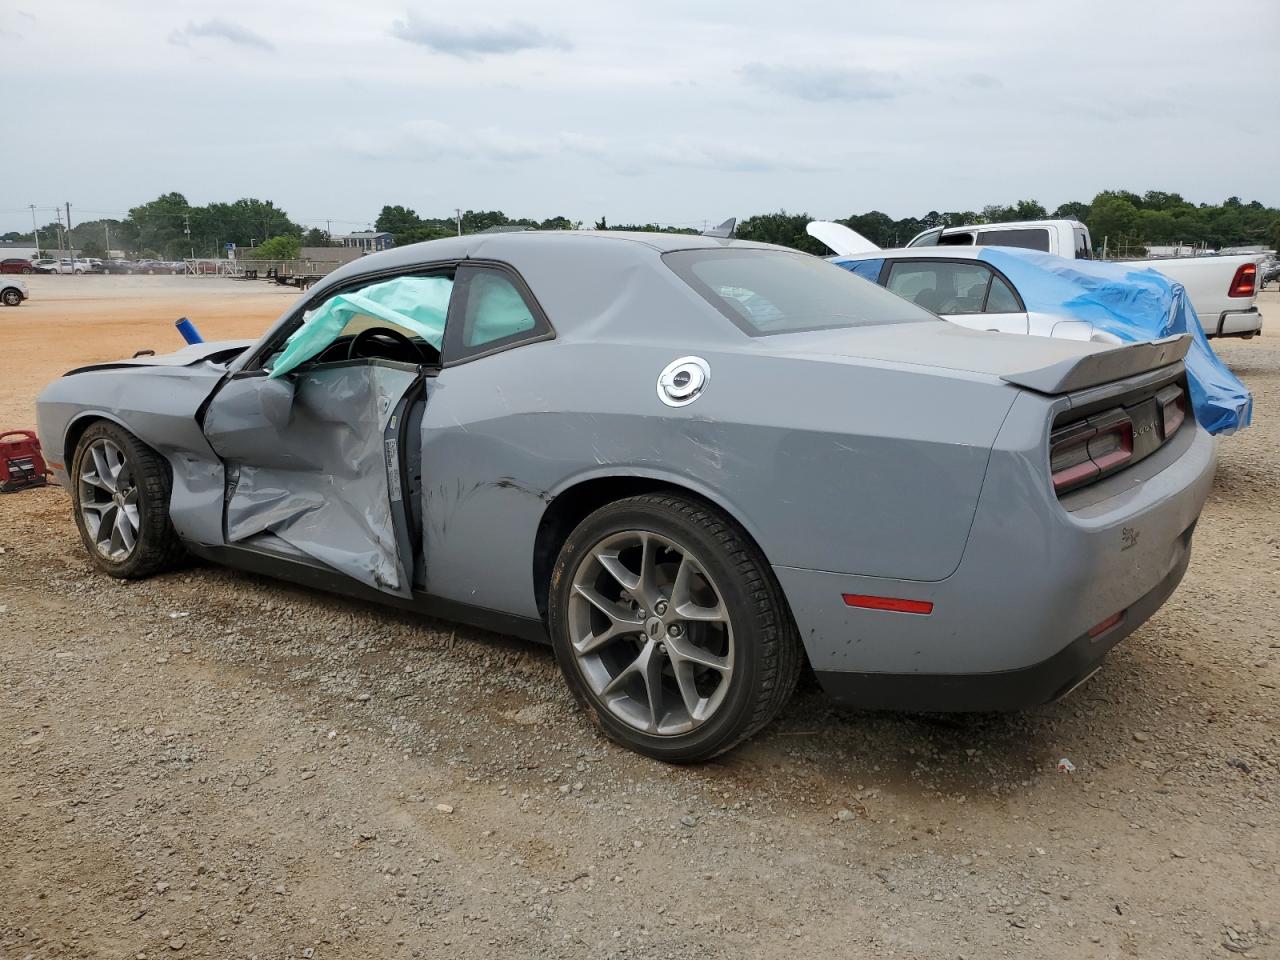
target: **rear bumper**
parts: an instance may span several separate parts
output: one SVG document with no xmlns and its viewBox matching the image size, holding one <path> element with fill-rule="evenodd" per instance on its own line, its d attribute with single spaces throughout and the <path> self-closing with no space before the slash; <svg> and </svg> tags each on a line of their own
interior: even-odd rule
<svg viewBox="0 0 1280 960">
<path fill-rule="evenodd" d="M 973 674 L 896 674 L 825 671 L 816 674 L 827 695 L 837 702 L 863 709 L 940 712 L 1020 711 L 1055 701 L 1068 694 L 1099 669 L 1107 653 L 1151 617 L 1175 590 L 1184 575 L 1190 558 L 1189 542 L 1192 530 L 1187 531 L 1182 559 L 1157 586 L 1125 610 L 1121 622 L 1094 638 L 1087 631 L 1055 654 L 1035 664 L 1015 670 Z"/>
<path fill-rule="evenodd" d="M 1245 310 L 1224 311 L 1219 315 L 1216 325 L 1205 332 L 1208 337 L 1252 336 L 1261 333 L 1263 320 L 1261 313 L 1256 306 Z"/>
<path fill-rule="evenodd" d="M 959 568 L 944 580 L 926 581 L 864 577 L 775 565 L 814 670 L 834 697 L 856 705 L 933 710 L 1010 709 L 1053 700 L 1091 672 L 1109 649 L 1149 618 L 1178 585 L 1187 566 L 1192 533 L 1212 484 L 1215 464 L 1214 439 L 1196 425 L 1127 473 L 1117 474 L 1071 502 L 1058 500 L 1048 484 L 1040 452 L 996 447 Z M 931 602 L 932 612 L 923 615 L 847 606 L 841 597 L 850 593 Z M 1015 404 L 1009 419 L 1035 416 L 1035 406 Z M 1090 631 L 1119 613 L 1120 623 L 1091 639 Z"/>
</svg>

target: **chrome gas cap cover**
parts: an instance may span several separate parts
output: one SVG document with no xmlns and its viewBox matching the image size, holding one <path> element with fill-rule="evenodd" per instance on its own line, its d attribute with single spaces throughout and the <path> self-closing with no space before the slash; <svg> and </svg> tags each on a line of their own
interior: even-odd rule
<svg viewBox="0 0 1280 960">
<path fill-rule="evenodd" d="M 705 390 L 710 378 L 710 366 L 704 359 L 696 356 L 687 356 L 673 361 L 664 368 L 657 381 L 657 393 L 660 400 L 668 406 L 679 407 L 693 402 Z"/>
</svg>

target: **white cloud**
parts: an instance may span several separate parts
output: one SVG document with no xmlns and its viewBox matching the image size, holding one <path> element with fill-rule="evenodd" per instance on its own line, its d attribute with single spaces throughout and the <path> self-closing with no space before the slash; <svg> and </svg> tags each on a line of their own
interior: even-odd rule
<svg viewBox="0 0 1280 960">
<path fill-rule="evenodd" d="M 740 71 L 740 75 L 749 82 L 776 93 L 813 102 L 884 100 L 892 98 L 903 91 L 902 79 L 894 73 L 861 68 L 776 65 L 756 62 L 745 65 Z"/>
<path fill-rule="evenodd" d="M 392 36 L 435 52 L 466 59 L 475 59 L 482 56 L 509 54 L 538 49 L 569 50 L 571 46 L 562 37 L 548 33 L 535 25 L 524 21 L 511 21 L 501 25 L 460 26 L 439 20 L 425 20 L 410 10 L 405 18 L 393 21 L 390 30 Z"/>
<path fill-rule="evenodd" d="M 209 38 L 222 40 L 237 46 L 275 52 L 276 46 L 262 36 L 243 26 L 220 19 L 215 18 L 201 22 L 188 22 L 186 27 L 172 32 L 169 37 L 169 43 L 182 46 L 188 46 L 193 38 Z"/>
</svg>

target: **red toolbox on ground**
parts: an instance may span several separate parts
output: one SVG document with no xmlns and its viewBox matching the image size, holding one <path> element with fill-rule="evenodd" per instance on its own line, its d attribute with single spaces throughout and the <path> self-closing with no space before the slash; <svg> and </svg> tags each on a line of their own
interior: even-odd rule
<svg viewBox="0 0 1280 960">
<path fill-rule="evenodd" d="M 34 432 L 26 430 L 17 430 L 0 433 L 0 494 L 45 485 L 47 481 L 47 468 L 42 455 L 40 443 Z"/>
</svg>

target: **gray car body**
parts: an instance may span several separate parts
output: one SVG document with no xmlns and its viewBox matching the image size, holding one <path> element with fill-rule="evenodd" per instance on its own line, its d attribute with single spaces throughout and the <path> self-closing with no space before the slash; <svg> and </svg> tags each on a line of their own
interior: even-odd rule
<svg viewBox="0 0 1280 960">
<path fill-rule="evenodd" d="M 64 485 L 78 435 L 95 419 L 115 420 L 163 455 L 174 468 L 170 513 L 177 532 L 196 553 L 336 589 L 347 588 L 303 556 L 265 565 L 226 539 L 226 467 L 205 436 L 206 419 L 223 386 L 246 376 L 261 351 L 298 324 L 302 309 L 354 281 L 443 263 L 493 261 L 519 273 L 554 328 L 554 337 L 452 364 L 426 379 L 421 427 L 421 571 L 411 597 L 383 597 L 529 636 L 543 636 L 548 572 L 567 504 L 661 486 L 679 488 L 715 504 L 743 527 L 777 573 L 812 665 L 833 694 L 877 706 L 882 698 L 850 678 L 1013 676 L 1075 649 L 1066 681 L 1152 613 L 1183 575 L 1193 526 L 1209 490 L 1214 462 L 1212 441 L 1193 421 L 1158 456 L 1067 504 L 1055 496 L 1047 473 L 1049 424 L 1066 409 L 1129 389 L 1154 369 L 1180 371 L 1178 344 L 1136 345 L 1128 348 L 971 331 L 933 319 L 903 302 L 903 323 L 748 337 L 666 266 L 661 254 L 678 249 L 765 246 L 684 235 L 564 233 L 477 235 L 399 248 L 346 265 L 312 289 L 248 350 L 245 343 L 201 344 L 170 354 L 84 368 L 50 384 L 38 401 L 40 433 Z M 706 391 L 687 407 L 664 406 L 655 385 L 665 365 L 689 354 L 705 359 L 712 373 Z M 906 596 L 935 604 L 928 617 L 851 608 L 842 594 Z M 1102 644 L 1080 646 L 1092 625 L 1121 609 L 1133 612 Z M 970 708 L 927 692 L 882 705 Z"/>
</svg>

